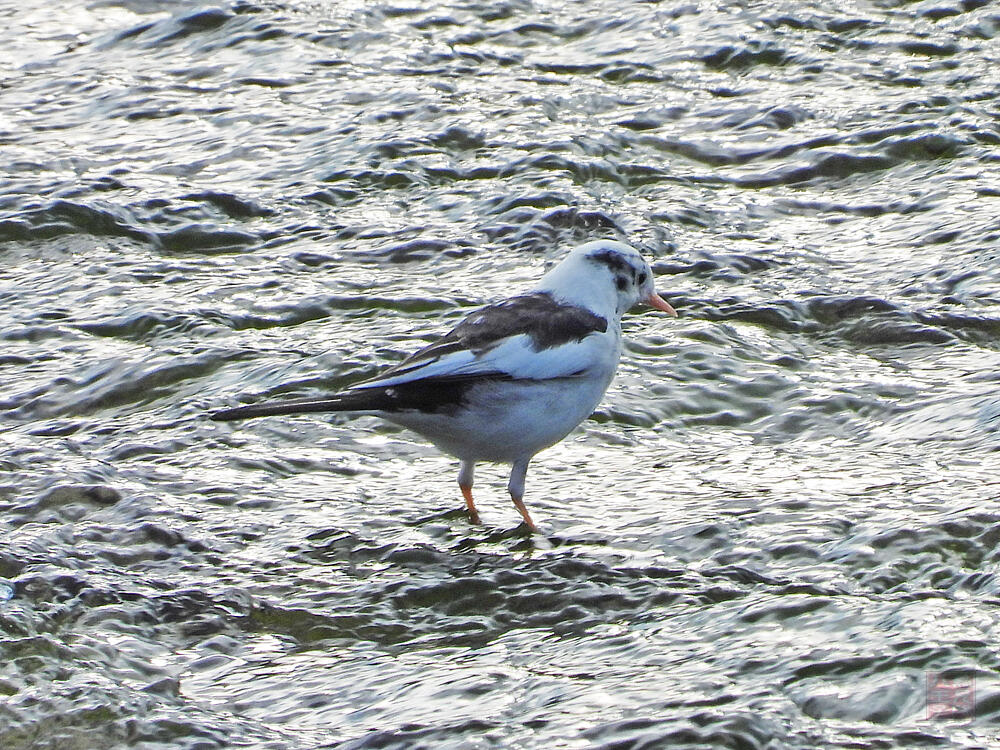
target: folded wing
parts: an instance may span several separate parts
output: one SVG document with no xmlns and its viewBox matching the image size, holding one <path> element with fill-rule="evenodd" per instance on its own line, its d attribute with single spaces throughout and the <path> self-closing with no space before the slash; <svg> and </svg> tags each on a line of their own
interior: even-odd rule
<svg viewBox="0 0 1000 750">
<path fill-rule="evenodd" d="M 538 380 L 579 376 L 600 360 L 608 344 L 600 334 L 607 332 L 608 320 L 584 308 L 558 303 L 547 293 L 537 293 L 513 298 L 503 303 L 486 307 L 472 314 L 445 336 L 374 379 L 357 385 L 353 389 L 378 388 L 434 378 L 449 378 L 479 375 Z"/>
</svg>

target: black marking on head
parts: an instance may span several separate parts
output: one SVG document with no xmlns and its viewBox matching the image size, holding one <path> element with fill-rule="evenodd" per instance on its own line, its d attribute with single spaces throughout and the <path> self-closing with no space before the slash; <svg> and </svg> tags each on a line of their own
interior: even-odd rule
<svg viewBox="0 0 1000 750">
<path fill-rule="evenodd" d="M 595 263 L 607 266 L 613 272 L 621 272 L 626 271 L 632 267 L 625 259 L 620 252 L 608 248 L 607 248 L 588 254 L 588 258 Z"/>
<path fill-rule="evenodd" d="M 627 278 L 621 275 L 616 275 L 615 282 L 616 286 L 619 291 L 625 291 L 629 284 Z"/>
<path fill-rule="evenodd" d="M 637 270 L 627 257 L 620 252 L 609 248 L 604 248 L 586 256 L 594 263 L 606 266 L 616 275 L 616 285 L 619 291 L 623 291 L 626 287 L 618 280 L 623 277 L 631 279 L 633 284 L 637 284 Z M 639 280 L 639 284 L 644 283 Z"/>
<path fill-rule="evenodd" d="M 502 303 L 488 306 L 470 315 L 450 332 L 429 346 L 417 352 L 396 366 L 378 376 L 382 378 L 404 373 L 428 362 L 454 352 L 468 350 L 478 355 L 489 351 L 509 337 L 523 334 L 528 336 L 535 351 L 556 347 L 574 341 L 579 341 L 592 333 L 608 331 L 608 320 L 582 307 L 556 302 L 549 293 L 540 292 L 512 298 Z"/>
</svg>

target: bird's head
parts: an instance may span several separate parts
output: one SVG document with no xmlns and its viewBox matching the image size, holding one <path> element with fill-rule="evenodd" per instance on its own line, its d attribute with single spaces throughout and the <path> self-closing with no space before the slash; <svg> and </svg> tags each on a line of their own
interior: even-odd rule
<svg viewBox="0 0 1000 750">
<path fill-rule="evenodd" d="M 538 290 L 551 292 L 555 297 L 583 306 L 600 314 L 614 313 L 618 318 L 640 301 L 676 317 L 676 311 L 656 293 L 650 266 L 635 248 L 623 243 L 609 240 L 598 240 L 578 246 L 561 262 L 542 278 Z"/>
</svg>

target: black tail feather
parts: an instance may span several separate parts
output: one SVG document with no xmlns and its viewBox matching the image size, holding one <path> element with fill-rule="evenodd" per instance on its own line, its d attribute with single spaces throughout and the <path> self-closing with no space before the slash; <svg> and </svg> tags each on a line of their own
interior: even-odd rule
<svg viewBox="0 0 1000 750">
<path fill-rule="evenodd" d="M 214 421 L 230 421 L 260 417 L 320 412 L 352 411 L 367 412 L 379 412 L 418 411 L 428 413 L 451 413 L 464 403 L 470 388 L 485 382 L 510 381 L 511 377 L 503 372 L 484 374 L 427 378 L 391 386 L 352 389 L 326 399 L 311 399 L 255 404 L 216 411 L 208 415 Z"/>
<path fill-rule="evenodd" d="M 215 411 L 209 414 L 209 418 L 215 421 L 231 421 L 261 417 L 323 412 L 350 411 L 364 411 L 377 410 L 384 407 L 385 397 L 379 398 L 377 393 L 369 394 L 360 392 L 341 395 L 326 399 L 312 399 L 254 404 Z"/>
</svg>

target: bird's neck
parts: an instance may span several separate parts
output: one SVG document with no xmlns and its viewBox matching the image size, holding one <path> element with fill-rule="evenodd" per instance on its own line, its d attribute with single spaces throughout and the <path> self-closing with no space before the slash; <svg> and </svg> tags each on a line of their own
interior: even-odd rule
<svg viewBox="0 0 1000 750">
<path fill-rule="evenodd" d="M 582 307 L 612 322 L 620 320 L 621 312 L 617 310 L 618 296 L 608 281 L 594 274 L 585 275 L 568 272 L 559 265 L 543 277 L 533 291 L 548 293 L 557 301 Z"/>
</svg>

